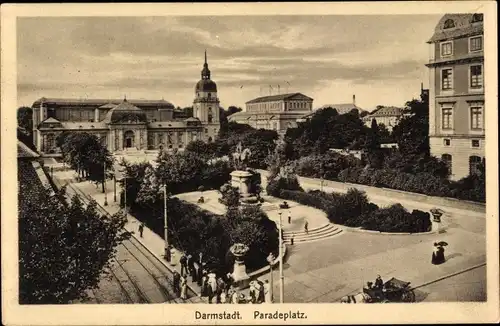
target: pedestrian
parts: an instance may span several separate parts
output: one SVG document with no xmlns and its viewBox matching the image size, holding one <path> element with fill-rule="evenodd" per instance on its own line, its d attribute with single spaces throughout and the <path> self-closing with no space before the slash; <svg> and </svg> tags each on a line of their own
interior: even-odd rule
<svg viewBox="0 0 500 326">
<path fill-rule="evenodd" d="M 240 295 L 238 289 L 234 289 L 234 291 L 231 297 L 231 303 L 234 304 L 239 304 L 240 299 Z"/>
<path fill-rule="evenodd" d="M 181 299 L 187 299 L 187 278 L 182 276 L 181 277 Z"/>
<path fill-rule="evenodd" d="M 197 284 L 201 287 L 202 284 L 203 270 L 204 269 L 206 264 L 205 263 L 201 263 L 203 264 L 200 264 L 198 269 L 197 272 Z"/>
<path fill-rule="evenodd" d="M 304 225 L 304 229 L 307 235 L 308 233 L 308 221 L 306 220 Z"/>
<path fill-rule="evenodd" d="M 291 210 L 288 210 L 288 224 L 291 224 Z"/>
<path fill-rule="evenodd" d="M 179 261 L 181 265 L 181 270 L 180 272 L 181 276 L 187 275 L 187 258 L 185 254 L 183 253 Z"/>
<path fill-rule="evenodd" d="M 440 264 L 444 263 L 445 261 L 444 251 L 445 251 L 443 246 L 439 244 L 438 243 L 437 250 L 437 263 Z"/>
<path fill-rule="evenodd" d="M 294 245 L 294 236 L 292 236 L 290 240 L 291 241 L 291 245 Z"/>
<path fill-rule="evenodd" d="M 203 297 L 208 296 L 208 286 L 207 281 L 208 283 L 208 278 L 206 270 L 204 270 L 203 273 L 202 279 L 201 292 L 201 296 Z"/>
<path fill-rule="evenodd" d="M 141 223 L 139 226 L 138 230 L 141 238 L 143 238 L 144 224 L 145 223 Z"/>
<path fill-rule="evenodd" d="M 438 263 L 438 244 L 434 242 L 432 255 L 431 262 L 432 264 L 437 265 Z"/>
<path fill-rule="evenodd" d="M 181 276 L 177 271 L 174 271 L 173 278 L 173 283 L 174 291 L 178 297 L 179 295 L 180 297 L 181 290 L 180 288 Z"/>
<path fill-rule="evenodd" d="M 219 299 L 219 303 L 223 304 L 227 303 L 227 295 L 225 290 L 223 290 L 220 294 Z"/>
<path fill-rule="evenodd" d="M 192 255 L 190 254 L 188 254 L 187 259 L 187 263 L 188 271 L 191 276 L 193 279 L 194 281 L 195 277 L 194 275 L 195 273 L 194 262 L 195 262 Z"/>
<path fill-rule="evenodd" d="M 212 303 L 213 298 L 217 295 L 217 285 L 216 276 L 214 273 L 210 273 L 209 275 L 208 273 L 208 279 L 207 283 L 208 289 L 208 293 L 209 303 Z"/>
<path fill-rule="evenodd" d="M 222 303 L 222 294 L 224 293 L 226 286 L 226 285 L 222 277 L 218 277 L 217 280 L 217 293 L 216 302 L 218 303 Z"/>
<path fill-rule="evenodd" d="M 265 303 L 272 303 L 272 295 L 271 291 L 272 291 L 269 281 L 270 280 L 266 280 L 263 287 L 264 289 L 264 293 Z"/>
</svg>

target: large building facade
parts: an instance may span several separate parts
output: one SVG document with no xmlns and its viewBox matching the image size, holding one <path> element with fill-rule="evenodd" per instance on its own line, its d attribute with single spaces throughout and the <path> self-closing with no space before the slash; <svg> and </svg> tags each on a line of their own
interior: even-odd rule
<svg viewBox="0 0 500 326">
<path fill-rule="evenodd" d="M 451 169 L 450 179 L 456 180 L 478 171 L 478 167 L 485 156 L 485 137 L 484 122 L 485 118 L 484 83 L 483 18 L 483 14 L 445 14 L 437 25 L 433 36 L 428 42 L 430 46 L 430 59 L 427 65 L 430 72 L 429 105 L 429 130 L 431 154 L 446 161 Z"/>
<path fill-rule="evenodd" d="M 288 128 L 293 128 L 297 127 L 297 119 L 311 112 L 313 99 L 301 93 L 291 93 L 289 94 L 283 94 L 260 97 L 246 102 L 246 111 L 233 114 L 228 117 L 228 121 L 233 121 L 238 123 L 247 124 L 257 129 L 266 129 L 275 130 L 280 134 L 284 134 Z"/>
<path fill-rule="evenodd" d="M 164 100 L 130 100 L 70 99 L 42 98 L 34 102 L 32 106 L 33 112 L 34 142 L 38 151 L 43 154 L 57 154 L 60 150 L 56 144 L 56 137 L 64 131 L 77 132 L 84 132 L 95 134 L 107 147 L 109 151 L 114 152 L 128 150 L 182 150 L 190 141 L 201 140 L 211 143 L 217 136 L 220 128 L 219 113 L 219 102 L 216 83 L 211 80 L 205 53 L 205 61 L 200 80 L 195 86 L 195 97 L 193 105 L 193 117 L 187 117 L 184 112 L 177 111 L 172 104 Z"/>
</svg>

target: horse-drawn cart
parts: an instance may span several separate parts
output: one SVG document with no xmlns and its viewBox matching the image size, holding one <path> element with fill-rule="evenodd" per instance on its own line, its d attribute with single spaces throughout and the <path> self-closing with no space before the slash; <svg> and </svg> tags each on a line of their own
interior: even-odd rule
<svg viewBox="0 0 500 326">
<path fill-rule="evenodd" d="M 379 303 L 402 302 L 415 302 L 415 294 L 413 290 L 410 286 L 410 282 L 402 281 L 393 277 L 388 281 L 383 284 L 382 288 L 363 288 L 363 291 L 355 295 L 350 295 L 346 296 L 341 299 L 341 303 Z"/>
</svg>

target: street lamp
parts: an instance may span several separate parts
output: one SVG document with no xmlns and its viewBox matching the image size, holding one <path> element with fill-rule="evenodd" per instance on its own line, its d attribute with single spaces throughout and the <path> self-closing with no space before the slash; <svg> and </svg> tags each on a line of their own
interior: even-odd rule
<svg viewBox="0 0 500 326">
<path fill-rule="evenodd" d="M 284 303 L 284 285 L 283 264 L 283 249 L 282 228 L 282 211 L 280 210 L 278 214 L 279 214 L 279 263 L 280 283 L 280 303 Z"/>
<path fill-rule="evenodd" d="M 113 198 L 115 203 L 117 202 L 116 189 L 116 174 L 117 173 L 113 174 L 114 186 L 114 196 Z"/>
<path fill-rule="evenodd" d="M 270 289 L 271 293 L 270 298 L 271 296 L 271 302 L 275 301 L 274 300 L 274 294 L 273 282 L 272 265 L 273 261 L 274 263 L 275 258 L 273 254 L 271 252 L 267 258 L 268 263 L 269 261 L 270 273 Z"/>
<path fill-rule="evenodd" d="M 169 262 L 171 261 L 171 255 L 169 246 L 168 241 L 168 228 L 167 221 L 168 223 L 167 214 L 167 186 L 165 183 L 162 188 L 163 188 L 164 206 L 164 256 L 168 263 Z"/>
<path fill-rule="evenodd" d="M 108 206 L 107 196 L 106 181 L 106 162 L 104 159 L 103 178 L 104 196 L 104 206 Z"/>
</svg>

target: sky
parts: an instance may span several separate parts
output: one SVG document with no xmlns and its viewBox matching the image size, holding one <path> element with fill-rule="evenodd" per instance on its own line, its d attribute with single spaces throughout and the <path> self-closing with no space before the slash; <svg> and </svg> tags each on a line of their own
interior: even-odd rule
<svg viewBox="0 0 500 326">
<path fill-rule="evenodd" d="M 18 105 L 30 105 L 39 97 L 78 98 L 95 98 L 164 99 L 180 107 L 191 106 L 194 98 L 194 87 L 199 79 L 206 49 L 212 78 L 217 84 L 221 106 L 226 108 L 231 105 L 243 107 L 245 102 L 257 97 L 271 94 L 284 93 L 300 92 L 313 98 L 315 108 L 325 104 L 352 103 L 352 96 L 356 94 L 356 105 L 371 111 L 378 105 L 402 106 L 406 101 L 419 97 L 421 81 L 428 87 L 428 72 L 425 66 L 429 59 L 429 46 L 426 42 L 431 36 L 441 15 L 331 15 L 325 16 L 296 15 L 292 16 L 233 16 L 109 17 L 24 17 L 17 20 L 17 45 Z"/>
</svg>

